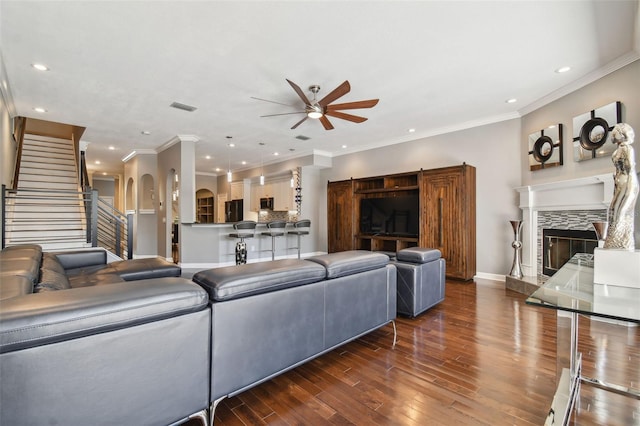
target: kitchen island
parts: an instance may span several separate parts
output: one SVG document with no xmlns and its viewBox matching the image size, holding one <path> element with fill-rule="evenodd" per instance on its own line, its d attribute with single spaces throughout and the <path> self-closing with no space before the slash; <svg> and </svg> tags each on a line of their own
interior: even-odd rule
<svg viewBox="0 0 640 426">
<path fill-rule="evenodd" d="M 204 269 L 235 264 L 235 248 L 238 240 L 228 236 L 234 232 L 232 223 L 226 223 L 192 224 L 182 223 L 180 239 L 180 264 L 183 268 L 192 269 Z M 271 260 L 271 250 L 272 244 L 271 237 L 262 235 L 262 233 L 267 231 L 266 222 L 258 222 L 253 238 L 246 239 L 248 255 L 246 259 L 248 263 Z M 297 258 L 297 237 L 293 235 L 286 235 L 288 231 L 293 229 L 292 222 L 288 222 L 284 236 L 276 238 L 276 259 Z M 301 248 L 302 258 L 323 253 L 310 252 L 312 246 L 311 239 L 302 237 L 301 242 Z"/>
</svg>

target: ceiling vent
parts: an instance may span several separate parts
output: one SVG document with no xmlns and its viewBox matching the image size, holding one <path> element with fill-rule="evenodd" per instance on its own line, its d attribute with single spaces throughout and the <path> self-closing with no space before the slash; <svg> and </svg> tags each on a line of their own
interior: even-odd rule
<svg viewBox="0 0 640 426">
<path fill-rule="evenodd" d="M 300 140 L 305 141 L 310 139 L 311 138 L 303 135 L 299 135 L 295 137 L 296 139 Z"/>
<path fill-rule="evenodd" d="M 177 102 L 173 102 L 173 103 L 169 105 L 174 108 L 190 112 L 196 111 L 195 110 L 198 108 L 196 107 L 184 104 Z"/>
</svg>

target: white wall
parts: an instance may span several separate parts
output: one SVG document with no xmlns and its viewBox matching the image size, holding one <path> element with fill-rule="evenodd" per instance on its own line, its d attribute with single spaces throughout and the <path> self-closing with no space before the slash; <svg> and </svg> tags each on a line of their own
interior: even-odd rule
<svg viewBox="0 0 640 426">
<path fill-rule="evenodd" d="M 11 120 L 7 106 L 4 97 L 0 92 L 0 139 L 1 143 L 0 174 L 1 183 L 8 187 L 12 185 L 14 171 L 14 167 L 16 155 L 16 144 L 11 134 Z"/>
<path fill-rule="evenodd" d="M 333 167 L 322 172 L 323 189 L 322 230 L 326 251 L 326 182 L 332 181 L 381 175 L 456 165 L 466 163 L 476 168 L 477 267 L 478 274 L 487 276 L 508 274 L 511 265 L 513 232 L 508 220 L 518 219 L 520 214 L 514 188 L 520 185 L 521 146 L 520 141 L 520 119 L 507 121 L 362 152 L 340 156 L 333 159 Z"/>
<path fill-rule="evenodd" d="M 603 157 L 580 162 L 573 161 L 573 117 L 577 116 L 596 108 L 618 101 L 622 102 L 622 120 L 634 128 L 636 135 L 636 142 L 633 146 L 635 150 L 636 163 L 640 165 L 640 145 L 637 141 L 640 137 L 640 59 L 592 83 L 522 117 L 521 149 L 524 154 L 521 159 L 522 175 L 522 184 L 527 185 L 579 178 L 615 172 L 610 157 Z M 526 153 L 528 149 L 528 135 L 553 124 L 562 123 L 564 128 L 563 145 L 563 151 L 564 161 L 562 166 L 530 172 Z"/>
</svg>

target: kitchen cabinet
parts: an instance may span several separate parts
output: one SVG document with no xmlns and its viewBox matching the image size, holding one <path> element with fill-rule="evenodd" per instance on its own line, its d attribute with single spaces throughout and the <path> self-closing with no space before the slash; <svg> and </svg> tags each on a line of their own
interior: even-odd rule
<svg viewBox="0 0 640 426">
<path fill-rule="evenodd" d="M 244 184 L 241 180 L 237 182 L 232 182 L 230 185 L 230 200 L 236 200 L 243 199 L 244 197 Z"/>
<path fill-rule="evenodd" d="M 290 179 L 273 182 L 274 211 L 288 211 L 295 210 L 295 205 L 293 192 L 293 188 L 291 188 Z"/>
</svg>

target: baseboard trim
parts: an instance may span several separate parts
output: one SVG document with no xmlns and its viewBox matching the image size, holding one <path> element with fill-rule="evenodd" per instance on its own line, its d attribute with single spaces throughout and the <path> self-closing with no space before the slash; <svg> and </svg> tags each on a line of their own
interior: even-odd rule
<svg viewBox="0 0 640 426">
<path fill-rule="evenodd" d="M 504 282 L 506 281 L 506 276 L 504 275 L 488 273 L 479 272 L 477 272 L 474 278 L 477 278 L 491 280 L 495 281 Z"/>
</svg>

